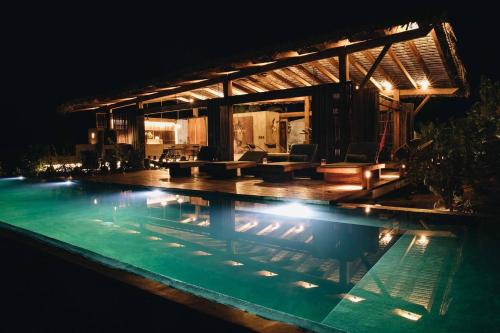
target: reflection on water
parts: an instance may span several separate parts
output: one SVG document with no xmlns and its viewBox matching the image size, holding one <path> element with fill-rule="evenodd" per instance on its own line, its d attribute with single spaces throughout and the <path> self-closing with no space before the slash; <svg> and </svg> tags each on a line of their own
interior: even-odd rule
<svg viewBox="0 0 500 333">
<path fill-rule="evenodd" d="M 296 203 L 280 203 L 235 201 L 211 195 L 196 197 L 155 190 L 128 190 L 76 183 L 34 184 L 13 179 L 0 183 L 0 220 L 62 241 L 186 284 L 203 288 L 209 292 L 194 291 L 202 296 L 245 309 L 273 319 L 291 322 L 314 330 L 327 331 L 332 327 L 352 332 L 420 330 L 468 330 L 459 322 L 465 318 L 463 305 L 454 299 L 464 298 L 463 279 L 470 279 L 470 270 L 461 273 L 467 236 L 470 232 L 465 225 L 407 218 L 392 212 L 344 210 L 328 206 L 313 206 Z M 488 273 L 498 274 L 497 269 Z M 476 320 L 477 325 L 485 322 Z"/>
</svg>

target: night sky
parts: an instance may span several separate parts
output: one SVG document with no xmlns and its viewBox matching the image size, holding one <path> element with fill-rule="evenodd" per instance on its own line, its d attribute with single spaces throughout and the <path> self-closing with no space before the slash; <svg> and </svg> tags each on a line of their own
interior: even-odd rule
<svg viewBox="0 0 500 333">
<path fill-rule="evenodd" d="M 52 7 L 44 2 L 43 7 L 10 8 L 3 11 L 0 23 L 2 31 L 2 107 L 0 141 L 2 151 L 15 144 L 59 142 L 63 139 L 70 144 L 85 129 L 57 113 L 57 107 L 63 102 L 77 98 L 106 94 L 166 76 L 170 73 L 192 65 L 200 67 L 223 57 L 270 46 L 315 34 L 363 24 L 376 23 L 401 17 L 410 18 L 412 14 L 423 15 L 445 11 L 456 32 L 461 57 L 466 67 L 473 94 L 471 101 L 431 101 L 421 113 L 423 118 L 433 118 L 435 108 L 443 111 L 443 117 L 464 111 L 475 98 L 480 75 L 484 74 L 494 79 L 499 80 L 498 55 L 493 46 L 489 46 L 498 30 L 494 10 L 471 3 L 463 8 L 435 8 L 422 5 L 403 10 L 397 8 L 378 10 L 361 6 L 355 10 L 340 8 L 335 1 L 323 2 L 320 8 L 292 5 L 298 2 L 289 1 L 286 9 L 255 2 L 247 2 L 236 5 L 232 3 L 231 10 L 223 9 L 221 4 L 203 8 L 196 4 L 140 8 L 90 6 Z"/>
</svg>

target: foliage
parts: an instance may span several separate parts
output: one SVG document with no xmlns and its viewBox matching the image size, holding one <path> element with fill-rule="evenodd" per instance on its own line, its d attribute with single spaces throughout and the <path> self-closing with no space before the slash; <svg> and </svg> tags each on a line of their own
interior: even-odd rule
<svg viewBox="0 0 500 333">
<path fill-rule="evenodd" d="M 140 170 L 144 169 L 144 154 L 141 150 L 137 149 L 130 149 L 128 153 L 126 160 L 127 161 L 126 165 L 127 169 L 132 170 Z"/>
<path fill-rule="evenodd" d="M 409 174 L 415 184 L 423 183 L 434 193 L 441 198 L 440 203 L 449 209 L 462 211 L 483 210 L 498 193 L 498 177 L 500 149 L 500 83 L 494 83 L 484 77 L 481 82 L 480 93 L 480 99 L 463 118 L 453 119 L 446 123 L 440 124 L 429 123 L 421 128 L 420 135 L 423 143 L 430 143 L 426 148 L 413 148 L 409 164 Z"/>
</svg>

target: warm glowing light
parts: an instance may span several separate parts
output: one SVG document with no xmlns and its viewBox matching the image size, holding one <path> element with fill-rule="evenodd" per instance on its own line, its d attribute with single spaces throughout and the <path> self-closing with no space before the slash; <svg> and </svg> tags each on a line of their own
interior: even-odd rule
<svg viewBox="0 0 500 333">
<path fill-rule="evenodd" d="M 270 225 L 269 225 L 257 233 L 257 235 L 261 236 L 262 235 L 266 235 L 272 232 L 280 227 L 280 224 L 278 223 L 274 223 Z"/>
<path fill-rule="evenodd" d="M 283 239 L 286 238 L 292 234 L 295 233 L 297 234 L 303 232 L 304 230 L 304 226 L 302 225 L 297 225 L 299 226 L 294 226 L 290 228 L 284 233 L 279 237 Z"/>
<path fill-rule="evenodd" d="M 383 174 L 385 175 L 380 175 L 380 178 L 383 179 L 398 179 L 400 176 L 396 174 Z"/>
<path fill-rule="evenodd" d="M 245 224 L 236 228 L 236 231 L 239 232 L 245 232 L 257 226 L 259 222 L 253 221 Z"/>
<path fill-rule="evenodd" d="M 273 277 L 279 275 L 275 273 L 270 271 L 265 270 L 261 270 L 261 271 L 256 272 L 257 275 L 267 277 Z"/>
<path fill-rule="evenodd" d="M 403 163 L 401 167 L 403 168 L 401 169 L 403 169 L 407 168 L 406 167 L 405 163 L 404 165 Z"/>
<path fill-rule="evenodd" d="M 210 225 L 209 221 L 207 220 L 205 220 L 203 221 L 199 223 L 198 222 L 198 226 L 207 227 Z"/>
<path fill-rule="evenodd" d="M 427 236 L 423 235 L 421 236 L 417 239 L 416 244 L 423 246 L 426 246 L 429 242 L 429 240 Z"/>
<path fill-rule="evenodd" d="M 229 261 L 225 261 L 224 263 L 225 265 L 234 266 L 243 266 L 244 264 L 242 263 L 230 260 Z"/>
<path fill-rule="evenodd" d="M 209 256 L 213 254 L 207 252 L 201 251 L 194 251 L 193 254 L 197 256 Z"/>
<path fill-rule="evenodd" d="M 177 202 L 180 204 L 181 204 L 185 201 L 181 198 L 180 198 L 176 200 L 178 201 Z"/>
<path fill-rule="evenodd" d="M 94 139 L 95 139 L 95 134 L 93 131 L 91 134 L 91 138 Z"/>
<path fill-rule="evenodd" d="M 298 282 L 294 282 L 293 285 L 307 289 L 319 287 L 318 285 L 313 284 L 309 282 L 303 281 L 296 281 Z"/>
<path fill-rule="evenodd" d="M 371 207 L 367 206 L 364 208 L 365 213 L 368 214 L 371 212 Z"/>
<path fill-rule="evenodd" d="M 352 302 L 354 303 L 358 303 L 365 300 L 365 298 L 364 298 L 350 294 L 340 294 L 340 297 L 347 300 Z"/>
<path fill-rule="evenodd" d="M 425 90 L 429 88 L 430 84 L 430 82 L 426 79 L 419 81 L 419 83 L 418 83 L 421 89 Z"/>
<path fill-rule="evenodd" d="M 190 98 L 188 99 L 189 103 L 193 103 L 194 101 L 194 99 L 192 98 Z"/>
<path fill-rule="evenodd" d="M 360 185 L 335 185 L 331 186 L 332 189 L 338 191 L 350 191 L 361 190 L 364 188 Z"/>
<path fill-rule="evenodd" d="M 389 81 L 382 81 L 381 84 L 385 91 L 386 90 L 392 90 L 393 88 L 392 82 L 391 84 Z"/>
<path fill-rule="evenodd" d="M 147 120 L 144 122 L 145 126 L 145 130 L 161 130 L 166 130 L 170 128 L 175 127 L 176 124 L 174 122 L 158 121 Z"/>
<path fill-rule="evenodd" d="M 386 234 L 381 235 L 379 242 L 381 245 L 386 245 L 390 243 L 393 237 L 390 233 L 386 233 Z"/>
<path fill-rule="evenodd" d="M 364 174 L 364 175 L 366 179 L 370 179 L 372 175 L 371 171 L 367 170 L 366 170 Z"/>
<path fill-rule="evenodd" d="M 393 313 L 404 318 L 414 321 L 418 321 L 422 316 L 422 315 L 404 310 L 400 309 L 395 309 L 394 308 Z"/>
<path fill-rule="evenodd" d="M 167 243 L 165 244 L 167 247 L 174 248 L 180 248 L 184 247 L 184 245 L 177 243 Z"/>
<path fill-rule="evenodd" d="M 359 85 L 356 85 L 355 88 L 357 90 L 359 90 Z"/>
</svg>

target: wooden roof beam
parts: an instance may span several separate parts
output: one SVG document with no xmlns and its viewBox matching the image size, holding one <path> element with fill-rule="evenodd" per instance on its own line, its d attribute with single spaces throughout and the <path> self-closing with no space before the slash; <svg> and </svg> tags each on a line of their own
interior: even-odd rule
<svg viewBox="0 0 500 333">
<path fill-rule="evenodd" d="M 270 78 L 266 76 L 268 75 L 258 75 L 257 78 L 259 80 L 266 84 L 277 88 L 278 89 L 285 89 L 290 88 L 280 82 L 277 82 L 275 79 L 274 81 L 269 79 Z"/>
<path fill-rule="evenodd" d="M 223 92 L 213 88 L 207 87 L 205 88 L 203 88 L 203 90 L 216 97 L 223 97 Z"/>
<path fill-rule="evenodd" d="M 266 88 L 266 90 L 270 90 L 283 89 L 279 87 L 279 86 L 268 80 L 262 79 L 260 77 L 258 78 L 252 77 L 248 77 L 246 78 L 259 86 Z"/>
<path fill-rule="evenodd" d="M 424 98 L 417 107 L 414 111 L 415 116 L 423 107 L 429 100 L 431 96 L 430 95 L 426 95 Z"/>
<path fill-rule="evenodd" d="M 420 66 L 425 74 L 427 80 L 431 82 L 431 73 L 421 55 L 418 49 L 413 41 L 410 40 L 406 42 L 406 44 L 410 49 L 413 54 L 417 60 Z"/>
<path fill-rule="evenodd" d="M 293 71 L 289 68 L 283 68 L 282 71 L 287 75 L 294 78 L 296 80 L 305 86 L 311 86 L 312 84 L 308 82 L 308 81 L 304 79 L 299 75 Z"/>
<path fill-rule="evenodd" d="M 284 83 L 290 88 L 294 88 L 299 87 L 298 85 L 284 76 L 279 73 L 275 71 L 273 71 L 266 74 L 273 77 L 278 80 Z"/>
<path fill-rule="evenodd" d="M 326 83 L 320 78 L 316 76 L 309 72 L 309 70 L 302 65 L 298 65 L 294 67 L 301 73 L 311 80 L 313 83 L 317 83 L 321 84 Z"/>
<path fill-rule="evenodd" d="M 364 87 L 368 81 L 370 79 L 382 60 L 385 55 L 390 48 L 392 44 L 388 42 L 384 47 L 379 54 L 375 60 L 371 60 L 373 61 L 373 63 L 371 67 L 365 76 L 363 80 L 359 86 L 360 89 Z M 364 51 L 366 52 L 365 56 L 369 54 L 369 58 L 374 59 L 368 51 Z M 386 80 L 388 80 L 388 77 L 384 75 Z"/>
<path fill-rule="evenodd" d="M 339 79 L 325 67 L 318 61 L 311 63 L 312 66 L 324 75 L 334 82 L 339 82 Z"/>
<path fill-rule="evenodd" d="M 412 85 L 415 89 L 418 89 L 418 86 L 415 81 L 402 63 L 399 58 L 391 48 L 390 50 L 389 48 L 388 53 L 393 62 L 396 63 L 397 66 L 408 80 Z"/>
<path fill-rule="evenodd" d="M 243 84 L 239 84 L 239 80 L 238 82 L 234 82 L 233 80 L 233 89 L 237 88 L 236 89 L 241 91 L 247 94 L 255 93 L 256 91 L 252 89 L 242 85 Z"/>
<path fill-rule="evenodd" d="M 365 76 L 365 79 L 368 75 L 368 71 L 360 64 L 356 61 L 352 55 L 349 55 L 349 60 L 352 65 L 360 72 Z M 376 80 L 372 77 L 371 76 L 367 78 L 380 90 L 383 90 L 382 85 Z"/>
<path fill-rule="evenodd" d="M 399 90 L 399 93 L 400 97 L 422 96 L 428 95 L 433 96 L 431 95 L 448 96 L 452 96 L 460 89 L 458 88 L 429 88 L 427 89 L 403 89 Z"/>
<path fill-rule="evenodd" d="M 248 80 L 240 80 L 242 79 L 238 80 L 238 84 L 242 86 L 247 87 L 257 92 L 265 92 L 270 90 L 259 84 L 252 82 Z"/>
</svg>

